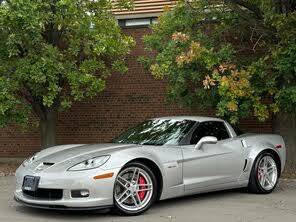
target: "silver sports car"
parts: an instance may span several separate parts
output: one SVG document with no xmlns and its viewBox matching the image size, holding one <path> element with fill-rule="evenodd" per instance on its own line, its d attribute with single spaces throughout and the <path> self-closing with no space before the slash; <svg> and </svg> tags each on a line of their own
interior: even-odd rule
<svg viewBox="0 0 296 222">
<path fill-rule="evenodd" d="M 282 137 L 278 135 L 266 134 L 259 135 L 253 134 L 245 134 L 238 136 L 232 127 L 226 121 L 216 118 L 183 116 L 181 117 L 165 117 L 148 120 L 128 130 L 116 138 L 111 143 L 86 145 L 82 144 L 56 146 L 41 151 L 23 162 L 16 172 L 16 183 L 15 200 L 29 206 L 43 208 L 82 210 L 86 209 L 111 208 L 124 215 L 137 215 L 144 212 L 152 205 L 154 201 L 200 193 L 226 189 L 247 187 L 250 192 L 266 194 L 272 192 L 277 185 L 278 179 L 285 166 L 286 154 L 285 144 Z"/>
</svg>

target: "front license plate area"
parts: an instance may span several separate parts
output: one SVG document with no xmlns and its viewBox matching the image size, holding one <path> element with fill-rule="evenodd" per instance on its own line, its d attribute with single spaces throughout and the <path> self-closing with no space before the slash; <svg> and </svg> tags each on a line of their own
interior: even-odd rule
<svg viewBox="0 0 296 222">
<path fill-rule="evenodd" d="M 28 191 L 36 191 L 38 188 L 40 177 L 34 176 L 25 176 L 23 182 L 23 184 L 22 189 Z"/>
</svg>

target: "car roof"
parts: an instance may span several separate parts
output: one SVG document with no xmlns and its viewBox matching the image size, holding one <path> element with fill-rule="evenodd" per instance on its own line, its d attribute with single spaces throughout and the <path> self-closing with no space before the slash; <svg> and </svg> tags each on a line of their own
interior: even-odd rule
<svg viewBox="0 0 296 222">
<path fill-rule="evenodd" d="M 199 122 L 210 121 L 225 121 L 219 118 L 212 117 L 198 116 L 166 116 L 168 117 L 164 117 L 152 118 L 155 120 L 180 120 L 178 121 L 186 120 L 190 120 Z"/>
</svg>

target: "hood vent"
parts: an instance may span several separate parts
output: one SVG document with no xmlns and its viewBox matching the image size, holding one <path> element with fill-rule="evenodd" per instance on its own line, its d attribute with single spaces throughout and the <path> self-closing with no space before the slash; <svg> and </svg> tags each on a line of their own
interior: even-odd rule
<svg viewBox="0 0 296 222">
<path fill-rule="evenodd" d="M 53 163 L 47 162 L 43 162 L 43 165 L 46 166 L 51 166 L 55 164 Z"/>
<path fill-rule="evenodd" d="M 54 165 L 54 163 L 46 162 L 42 162 L 44 163 L 40 163 L 36 168 L 37 171 L 42 171 L 48 168 L 53 165 Z"/>
</svg>

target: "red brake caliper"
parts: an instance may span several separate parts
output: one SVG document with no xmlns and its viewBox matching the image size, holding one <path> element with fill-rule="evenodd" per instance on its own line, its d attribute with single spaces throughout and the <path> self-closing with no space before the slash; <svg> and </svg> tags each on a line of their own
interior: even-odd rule
<svg viewBox="0 0 296 222">
<path fill-rule="evenodd" d="M 146 191 L 141 191 L 139 192 L 138 193 L 139 197 L 141 201 L 143 200 L 146 194 Z M 140 175 L 139 178 L 138 183 L 141 184 L 146 184 L 146 182 L 143 176 Z M 145 186 L 140 186 L 139 189 L 142 190 L 140 189 L 145 189 Z"/>
<path fill-rule="evenodd" d="M 261 178 L 261 173 L 259 167 L 258 168 L 258 179 L 260 182 Z"/>
</svg>

